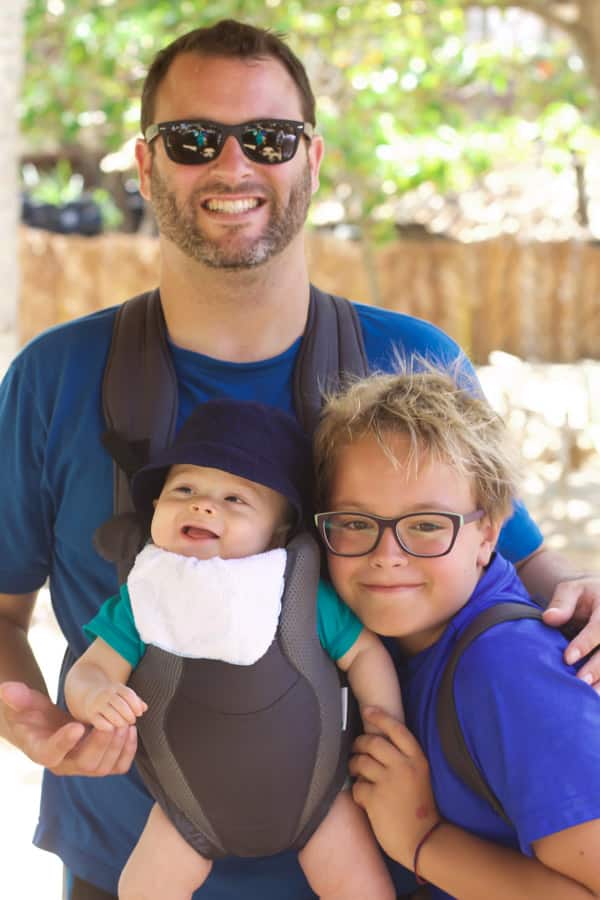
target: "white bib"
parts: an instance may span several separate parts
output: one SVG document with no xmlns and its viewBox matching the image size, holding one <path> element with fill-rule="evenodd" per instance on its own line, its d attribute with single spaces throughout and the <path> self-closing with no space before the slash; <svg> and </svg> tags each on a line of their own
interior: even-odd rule
<svg viewBox="0 0 600 900">
<path fill-rule="evenodd" d="M 281 608 L 287 551 L 279 549 L 240 559 L 222 559 L 218 557 L 202 560 L 171 553 L 149 544 L 137 557 L 127 581 L 134 621 L 143 641 L 179 656 L 220 660 L 236 665 L 251 665 L 263 656 L 275 636 Z"/>
</svg>

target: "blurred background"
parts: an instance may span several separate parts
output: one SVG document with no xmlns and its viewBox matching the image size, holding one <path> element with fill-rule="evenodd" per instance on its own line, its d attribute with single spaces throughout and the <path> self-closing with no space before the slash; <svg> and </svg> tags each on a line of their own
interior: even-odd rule
<svg viewBox="0 0 600 900">
<path fill-rule="evenodd" d="M 0 371 L 20 346 L 46 327 L 121 301 L 156 284 L 158 263 L 155 224 L 138 191 L 132 149 L 138 132 L 139 95 L 146 68 L 156 51 L 182 32 L 230 16 L 283 32 L 307 66 L 318 101 L 318 126 L 327 148 L 319 192 L 313 204 L 307 238 L 311 276 L 324 289 L 428 319 L 448 331 L 473 358 L 487 394 L 515 432 L 526 460 L 525 498 L 551 546 L 564 550 L 583 567 L 599 566 L 600 523 L 600 5 L 597 0 L 396 0 L 348 0 L 336 3 L 300 0 L 7 0 L 0 9 L 0 97 L 4 114 L 0 128 L 0 237 L 4 251 L 0 258 Z M 3 854 L 0 894 L 15 900 L 60 896 L 60 866 L 48 855 L 29 847 L 37 811 L 40 772 L 0 741 L 0 791 L 10 815 L 0 825 Z M 33 636 L 53 687 L 62 646 L 46 595 L 38 606 Z"/>
</svg>

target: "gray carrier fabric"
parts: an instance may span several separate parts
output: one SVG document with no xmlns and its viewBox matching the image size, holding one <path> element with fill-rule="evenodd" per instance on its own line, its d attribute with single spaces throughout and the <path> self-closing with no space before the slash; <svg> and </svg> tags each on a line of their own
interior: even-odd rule
<svg viewBox="0 0 600 900">
<path fill-rule="evenodd" d="M 239 666 L 211 660 L 193 660 L 175 656 L 150 646 L 129 683 L 148 702 L 148 712 L 137 722 L 142 745 L 136 761 L 149 789 L 186 840 L 208 859 L 231 854 L 239 856 L 266 856 L 290 848 L 300 849 L 320 824 L 346 777 L 347 736 L 342 727 L 341 689 L 336 667 L 321 647 L 317 634 L 315 601 L 319 574 L 319 549 L 311 536 L 303 533 L 289 545 L 283 606 L 278 632 L 266 654 L 252 666 Z"/>
</svg>

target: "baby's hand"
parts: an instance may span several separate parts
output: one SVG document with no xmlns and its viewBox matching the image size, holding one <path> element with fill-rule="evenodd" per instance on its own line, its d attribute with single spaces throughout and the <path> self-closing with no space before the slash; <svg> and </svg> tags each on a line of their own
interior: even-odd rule
<svg viewBox="0 0 600 900">
<path fill-rule="evenodd" d="M 130 688 L 120 683 L 112 683 L 95 692 L 90 698 L 88 706 L 88 721 L 99 730 L 108 731 L 125 726 L 135 724 L 137 718 L 145 713 L 148 707 L 146 703 Z"/>
</svg>

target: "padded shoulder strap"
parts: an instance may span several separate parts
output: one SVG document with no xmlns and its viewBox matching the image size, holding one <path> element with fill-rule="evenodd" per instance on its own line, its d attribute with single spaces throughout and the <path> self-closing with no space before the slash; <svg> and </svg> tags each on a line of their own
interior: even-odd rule
<svg viewBox="0 0 600 900">
<path fill-rule="evenodd" d="M 116 316 L 109 354 L 104 374 L 102 390 L 102 404 L 107 430 L 103 436 L 103 442 L 115 460 L 113 497 L 115 515 L 119 516 L 133 512 L 129 483 L 130 476 L 149 456 L 170 443 L 174 433 L 177 416 L 178 396 L 176 375 L 168 346 L 166 327 L 158 289 L 134 297 L 122 304 Z M 131 559 L 119 566 L 119 576 L 129 571 Z"/>
<path fill-rule="evenodd" d="M 330 294 L 325 294 L 311 284 L 308 318 L 305 332 L 300 347 L 295 367 L 293 388 L 294 406 L 300 422 L 308 434 L 312 434 L 318 421 L 324 394 L 335 391 L 343 384 L 345 376 L 352 375 L 362 376 L 368 374 L 368 366 L 360 324 L 354 306 L 346 299 Z"/>
<path fill-rule="evenodd" d="M 509 820 L 500 802 L 489 786 L 484 776 L 470 754 L 461 727 L 455 703 L 454 692 L 454 680 L 457 666 L 463 653 L 472 642 L 481 634 L 498 623 L 525 618 L 541 618 L 542 610 L 515 601 L 506 601 L 485 610 L 476 617 L 459 637 L 454 646 L 443 673 L 437 697 L 436 719 L 442 749 L 447 761 L 457 776 L 475 793 L 487 801 L 497 814 L 507 822 Z"/>
</svg>

